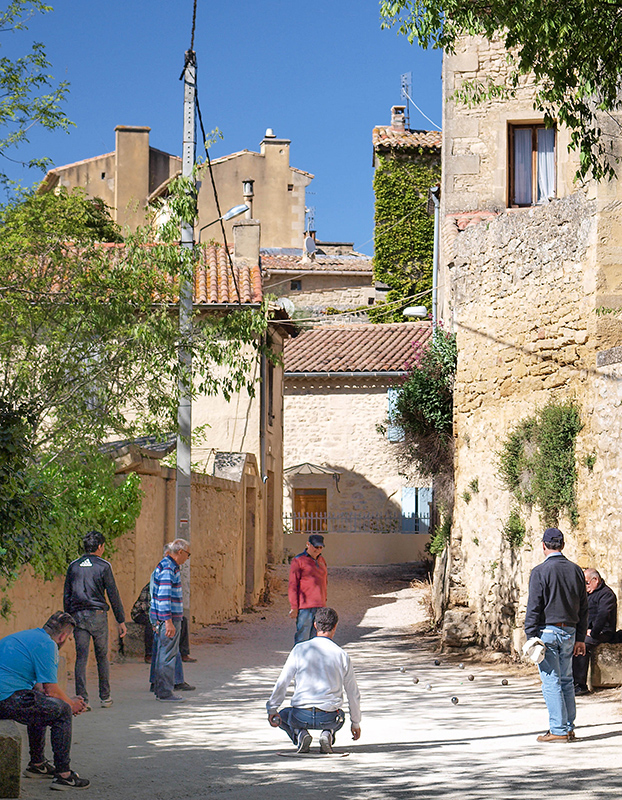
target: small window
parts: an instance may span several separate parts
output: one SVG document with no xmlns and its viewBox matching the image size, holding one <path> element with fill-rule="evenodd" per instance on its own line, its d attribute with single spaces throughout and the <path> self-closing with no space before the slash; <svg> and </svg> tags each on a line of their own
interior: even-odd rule
<svg viewBox="0 0 622 800">
<path fill-rule="evenodd" d="M 101 174 L 101 179 L 104 180 L 106 176 L 106 174 L 107 173 L 103 172 Z"/>
<path fill-rule="evenodd" d="M 391 442 L 400 442 L 404 440 L 404 432 L 402 428 L 394 422 L 397 410 L 398 388 L 388 388 L 387 393 L 388 408 L 387 410 L 388 424 L 386 432 L 387 439 Z"/>
<path fill-rule="evenodd" d="M 302 289 L 302 281 L 300 280 L 291 280 L 290 285 L 290 290 L 293 291 L 301 291 Z"/>
<path fill-rule="evenodd" d="M 510 169 L 509 196 L 511 207 L 522 207 L 545 203 L 556 196 L 556 128 L 546 128 L 541 122 L 541 124 L 511 125 L 509 129 L 509 165 Z"/>
<path fill-rule="evenodd" d="M 368 304 L 369 306 L 373 306 L 375 301 L 373 297 L 369 297 L 368 300 Z"/>
<path fill-rule="evenodd" d="M 288 184 L 288 191 L 291 192 L 293 191 L 294 187 L 294 185 L 292 184 Z"/>
</svg>

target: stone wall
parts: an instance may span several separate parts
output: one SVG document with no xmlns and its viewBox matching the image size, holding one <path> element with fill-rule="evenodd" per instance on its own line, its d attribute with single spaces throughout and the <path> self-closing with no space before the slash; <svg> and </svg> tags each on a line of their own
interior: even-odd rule
<svg viewBox="0 0 622 800">
<path fill-rule="evenodd" d="M 370 299 L 376 299 L 372 273 L 362 276 L 327 274 L 319 271 L 308 274 L 293 274 L 288 277 L 275 272 L 264 282 L 264 292 L 278 296 L 286 296 L 293 302 L 297 311 L 307 311 L 315 315 L 324 312 L 328 307 L 344 311 L 363 306 L 367 306 Z M 300 280 L 303 286 L 300 291 L 290 290 L 290 284 L 293 279 Z"/>
<path fill-rule="evenodd" d="M 262 486 L 254 457 L 247 455 L 238 481 L 194 473 L 192 481 L 192 558 L 189 562 L 191 595 L 190 616 L 192 624 L 203 625 L 234 617 L 247 605 L 255 604 L 262 596 L 268 559 L 266 524 L 262 509 Z M 127 617 L 142 587 L 148 582 L 151 572 L 161 558 L 164 544 L 175 538 L 175 472 L 163 468 L 159 474 L 141 475 L 141 488 L 144 494 L 141 513 L 133 530 L 115 541 L 115 550 L 110 559 Z M 14 608 L 9 620 L 0 620 L 0 637 L 19 630 L 40 626 L 52 612 L 63 607 L 63 577 L 44 583 L 26 567 L 7 595 Z M 113 616 L 109 614 L 112 650 L 117 650 L 117 639 Z"/>
<path fill-rule="evenodd" d="M 579 522 L 574 530 L 567 519 L 559 522 L 567 537 L 566 554 L 584 566 L 595 566 L 619 595 L 622 589 L 622 562 L 617 527 L 622 521 L 622 506 L 618 484 L 620 457 L 618 444 L 622 391 L 619 381 L 620 366 L 597 367 L 598 323 L 594 309 L 597 295 L 597 273 L 593 266 L 599 227 L 598 203 L 586 193 L 579 192 L 545 206 L 506 213 L 461 232 L 454 241 L 453 257 L 449 264 L 459 356 L 455 389 L 456 487 L 449 574 L 449 608 L 463 610 L 481 642 L 507 651 L 520 643 L 530 569 L 543 558 L 540 543 L 542 525 L 535 509 L 528 518 L 526 542 L 518 552 L 511 549 L 500 532 L 511 510 L 510 494 L 500 484 L 497 455 L 511 428 L 552 399 L 578 401 L 584 425 L 577 440 Z M 588 469 L 587 455 L 596 456 L 593 472 Z M 466 493 L 477 478 L 478 492 Z"/>
</svg>

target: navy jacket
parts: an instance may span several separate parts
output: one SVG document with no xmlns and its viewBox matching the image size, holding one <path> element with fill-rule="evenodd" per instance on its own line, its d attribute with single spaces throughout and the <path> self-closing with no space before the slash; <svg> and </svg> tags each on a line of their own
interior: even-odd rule
<svg viewBox="0 0 622 800">
<path fill-rule="evenodd" d="M 562 553 L 548 556 L 543 563 L 536 566 L 531 573 L 529 583 L 529 594 L 525 622 L 525 631 L 528 638 L 539 636 L 541 630 L 546 624 L 563 623 L 576 628 L 576 642 L 583 642 L 587 631 L 588 615 L 588 604 L 584 573 L 579 566 L 570 561 Z"/>
<path fill-rule="evenodd" d="M 107 593 L 116 620 L 119 624 L 125 621 L 124 610 L 109 562 L 92 554 L 85 554 L 71 563 L 68 568 L 64 589 L 64 610 L 70 614 L 84 610 L 102 610 L 107 611 L 109 607 L 105 597 Z"/>
<path fill-rule="evenodd" d="M 601 642 L 612 642 L 615 634 L 617 623 L 617 600 L 614 591 L 602 581 L 596 589 L 588 595 L 588 627 L 592 638 Z"/>
</svg>

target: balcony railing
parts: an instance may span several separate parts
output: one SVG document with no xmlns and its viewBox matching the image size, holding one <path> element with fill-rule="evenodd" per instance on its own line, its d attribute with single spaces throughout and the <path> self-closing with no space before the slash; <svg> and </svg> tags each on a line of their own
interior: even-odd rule
<svg viewBox="0 0 622 800">
<path fill-rule="evenodd" d="M 283 515 L 284 534 L 299 533 L 309 534 L 316 533 L 417 533 L 426 534 L 430 532 L 430 515 L 401 515 L 397 513 L 391 513 L 380 515 L 356 512 L 342 512 L 338 513 L 318 512 L 305 512 L 301 513 L 287 513 Z"/>
</svg>

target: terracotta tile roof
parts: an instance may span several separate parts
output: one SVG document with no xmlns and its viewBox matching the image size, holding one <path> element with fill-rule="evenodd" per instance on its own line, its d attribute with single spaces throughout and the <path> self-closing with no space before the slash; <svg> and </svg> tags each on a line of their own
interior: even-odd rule
<svg viewBox="0 0 622 800">
<path fill-rule="evenodd" d="M 314 259 L 302 260 L 304 251 L 291 248 L 270 248 L 261 250 L 260 256 L 262 271 L 265 275 L 271 272 L 363 272 L 371 274 L 373 269 L 372 257 L 356 253 L 344 255 L 320 255 L 316 254 Z"/>
<path fill-rule="evenodd" d="M 413 130 L 396 130 L 389 126 L 376 126 L 372 133 L 373 147 L 375 151 L 379 151 L 395 149 L 405 150 L 418 148 L 422 147 L 432 149 L 440 150 L 442 141 L 442 135 L 440 131 Z"/>
<path fill-rule="evenodd" d="M 223 246 L 216 244 L 201 245 L 202 251 L 195 277 L 194 302 L 198 304 L 219 304 L 238 303 L 238 298 L 226 250 Z M 241 303 L 261 303 L 263 297 L 261 272 L 258 264 L 248 265 L 242 266 L 233 266 L 240 296 Z"/>
<path fill-rule="evenodd" d="M 432 331 L 431 322 L 410 323 L 327 325 L 304 331 L 285 345 L 285 373 L 306 373 L 392 372 L 405 370 L 413 358 L 413 345 L 422 345 L 430 339 Z"/>
</svg>

